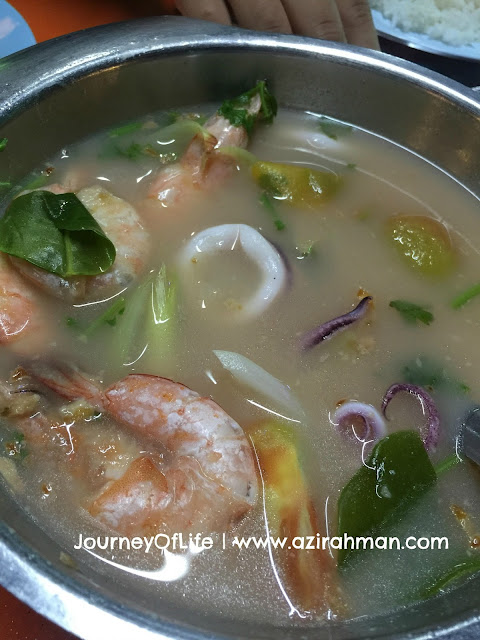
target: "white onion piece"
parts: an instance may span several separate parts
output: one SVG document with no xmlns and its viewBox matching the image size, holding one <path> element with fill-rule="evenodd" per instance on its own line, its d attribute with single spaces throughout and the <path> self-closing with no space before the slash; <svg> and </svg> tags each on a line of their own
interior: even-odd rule
<svg viewBox="0 0 480 640">
<path fill-rule="evenodd" d="M 352 419 L 359 418 L 363 420 L 366 429 L 364 441 L 371 440 L 377 441 L 387 434 L 385 422 L 382 416 L 372 405 L 356 401 L 349 401 L 340 405 L 336 410 L 333 417 L 332 422 L 339 430 L 344 430 L 345 427 Z"/>
<path fill-rule="evenodd" d="M 213 352 L 219 360 L 224 368 L 230 372 L 239 382 L 261 393 L 276 405 L 293 412 L 298 416 L 303 416 L 304 412 L 302 407 L 288 385 L 280 381 L 258 365 L 244 356 L 235 352 L 215 350 Z"/>
<path fill-rule="evenodd" d="M 183 249 L 180 258 L 183 266 L 191 266 L 192 260 L 202 253 L 210 255 L 221 252 L 234 250 L 239 242 L 246 255 L 257 264 L 262 274 L 261 281 L 256 291 L 252 296 L 242 307 L 238 314 L 246 318 L 261 315 L 285 286 L 287 282 L 287 269 L 281 256 L 274 246 L 269 242 L 255 229 L 245 224 L 226 224 L 205 229 L 194 236 Z"/>
</svg>

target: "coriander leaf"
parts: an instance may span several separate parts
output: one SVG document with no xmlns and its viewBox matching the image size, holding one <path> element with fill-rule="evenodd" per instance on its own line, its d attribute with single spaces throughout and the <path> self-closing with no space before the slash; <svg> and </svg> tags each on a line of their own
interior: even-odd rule
<svg viewBox="0 0 480 640">
<path fill-rule="evenodd" d="M 435 471 L 438 477 L 439 476 L 453 468 L 464 461 L 455 453 L 448 456 L 435 465 Z"/>
<path fill-rule="evenodd" d="M 469 288 L 460 294 L 452 300 L 451 305 L 453 309 L 459 309 L 472 299 L 480 294 L 480 283 L 475 285 L 474 285 Z"/>
<path fill-rule="evenodd" d="M 277 230 L 279 231 L 283 230 L 286 226 L 284 222 L 280 218 L 271 197 L 265 191 L 260 197 L 260 202 L 265 209 L 266 209 L 273 219 L 274 224 Z"/>
<path fill-rule="evenodd" d="M 277 103 L 275 98 L 268 90 L 265 81 L 261 81 L 249 91 L 233 99 L 224 101 L 217 112 L 230 122 L 234 127 L 243 127 L 250 136 L 257 119 L 262 119 L 267 123 L 271 123 L 276 115 L 277 111 Z M 261 103 L 261 108 L 257 115 L 248 112 L 248 108 L 252 99 L 255 95 L 259 95 Z"/>
<path fill-rule="evenodd" d="M 417 502 L 436 482 L 436 474 L 419 434 L 414 431 L 398 431 L 382 439 L 374 448 L 369 458 L 342 490 L 338 504 L 338 536 L 343 538 L 344 534 L 354 537 L 372 536 L 399 520 L 407 510 Z M 347 546 L 339 551 L 338 559 L 340 566 L 364 549 L 360 548 L 351 548 Z"/>
<path fill-rule="evenodd" d="M 303 260 L 307 258 L 315 256 L 316 250 L 315 246 L 317 241 L 312 241 L 296 247 L 296 248 L 299 253 L 297 256 L 297 260 Z"/>
<path fill-rule="evenodd" d="M 402 368 L 402 377 L 405 382 L 423 387 L 428 390 L 436 391 L 441 390 L 448 390 L 456 392 L 466 393 L 470 391 L 469 387 L 465 384 L 449 374 L 441 365 L 431 358 L 424 356 L 419 356 L 409 362 Z"/>
<path fill-rule="evenodd" d="M 407 322 L 414 324 L 418 321 L 428 325 L 433 321 L 434 317 L 432 313 L 416 304 L 401 300 L 392 300 L 389 305 L 391 307 L 397 310 Z"/>
<path fill-rule="evenodd" d="M 23 186 L 22 190 L 36 190 L 46 185 L 49 179 L 49 177 L 43 173 L 33 178 L 27 184 Z"/>
<path fill-rule="evenodd" d="M 466 561 L 460 563 L 456 565 L 451 569 L 441 575 L 421 590 L 420 590 L 415 599 L 427 599 L 443 591 L 451 585 L 461 579 L 472 575 L 480 571 L 480 558 L 474 557 Z"/>
<path fill-rule="evenodd" d="M 1 138 L 0 141 L 0 152 L 4 151 L 7 145 L 8 141 L 8 139 L 6 138 Z"/>
<path fill-rule="evenodd" d="M 355 170 L 357 167 L 356 163 L 347 163 L 346 168 L 350 170 Z"/>
<path fill-rule="evenodd" d="M 28 448 L 25 439 L 24 434 L 20 432 L 16 431 L 12 435 L 12 439 L 5 443 L 5 452 L 8 457 L 13 457 L 17 460 L 23 460 L 28 454 Z"/>
<path fill-rule="evenodd" d="M 111 326 L 115 326 L 117 322 L 117 317 L 124 314 L 126 303 L 124 297 L 119 297 L 112 305 L 107 308 L 107 310 L 98 317 L 87 327 L 83 333 L 84 336 L 88 338 L 93 334 L 101 327 L 107 324 Z"/>
<path fill-rule="evenodd" d="M 132 133 L 142 128 L 144 123 L 140 122 L 133 122 L 114 129 L 109 131 L 108 135 L 112 138 L 118 137 Z"/>
<path fill-rule="evenodd" d="M 77 275 L 95 275 L 106 272 L 113 264 L 116 253 L 114 245 L 107 237 L 95 219 L 74 193 L 56 194 L 45 191 L 34 191 L 14 199 L 0 220 L 0 251 L 23 259 L 47 271 L 65 278 Z"/>
<path fill-rule="evenodd" d="M 353 127 L 333 119 L 323 116 L 319 120 L 319 127 L 322 133 L 323 133 L 328 137 L 334 140 L 336 140 L 343 135 L 350 133 L 353 129 Z"/>
</svg>

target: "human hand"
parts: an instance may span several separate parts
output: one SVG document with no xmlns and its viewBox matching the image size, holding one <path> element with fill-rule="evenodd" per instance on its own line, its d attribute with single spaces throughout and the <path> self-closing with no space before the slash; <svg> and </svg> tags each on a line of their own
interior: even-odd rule
<svg viewBox="0 0 480 640">
<path fill-rule="evenodd" d="M 188 17 L 202 19 L 224 24 L 232 24 L 232 20 L 241 27 L 259 30 L 301 35 L 348 43 L 379 50 L 378 40 L 372 19 L 368 0 L 175 0 L 175 5 L 181 14 Z"/>
</svg>

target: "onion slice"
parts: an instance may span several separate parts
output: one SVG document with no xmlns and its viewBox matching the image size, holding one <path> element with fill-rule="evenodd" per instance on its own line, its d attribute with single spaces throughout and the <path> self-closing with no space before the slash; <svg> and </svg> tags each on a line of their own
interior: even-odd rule
<svg viewBox="0 0 480 640">
<path fill-rule="evenodd" d="M 303 408 L 291 390 L 289 386 L 279 380 L 255 363 L 239 353 L 227 351 L 215 350 L 213 352 L 224 368 L 228 371 L 241 383 L 259 392 L 274 403 L 275 406 L 280 406 L 284 409 L 291 411 L 298 416 L 304 416 Z"/>
<path fill-rule="evenodd" d="M 426 415 L 427 423 L 426 422 L 427 429 L 422 438 L 427 451 L 435 449 L 438 443 L 440 422 L 440 417 L 433 398 L 420 386 L 407 383 L 394 383 L 387 390 L 382 401 L 382 413 L 386 418 L 386 410 L 389 404 L 395 395 L 400 392 L 405 392 L 409 393 L 417 398 L 421 404 L 424 415 Z"/>
<path fill-rule="evenodd" d="M 234 250 L 238 243 L 250 259 L 257 264 L 262 274 L 261 281 L 256 291 L 238 313 L 245 318 L 251 318 L 259 315 L 264 312 L 285 286 L 288 280 L 288 274 L 284 261 L 276 248 L 257 231 L 253 228 L 244 224 L 226 224 L 205 229 L 194 236 L 183 249 L 180 259 L 184 267 L 188 265 L 191 266 L 193 260 L 203 253 L 212 255 L 221 252 Z"/>
<path fill-rule="evenodd" d="M 334 426 L 339 430 L 344 431 L 346 426 L 349 426 L 349 421 L 359 418 L 363 420 L 366 429 L 365 436 L 361 441 L 364 442 L 378 440 L 385 436 L 387 432 L 385 423 L 381 414 L 371 405 L 353 400 L 343 403 L 337 408 L 331 421 Z"/>
<path fill-rule="evenodd" d="M 365 316 L 370 302 L 373 298 L 370 296 L 365 296 L 353 310 L 349 312 L 324 323 L 306 333 L 301 339 L 301 346 L 303 350 L 309 350 L 321 342 L 330 338 L 337 333 Z"/>
</svg>

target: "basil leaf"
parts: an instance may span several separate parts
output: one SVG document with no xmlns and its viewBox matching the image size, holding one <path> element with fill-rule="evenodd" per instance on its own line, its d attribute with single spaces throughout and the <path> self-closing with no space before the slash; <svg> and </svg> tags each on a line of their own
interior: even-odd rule
<svg viewBox="0 0 480 640">
<path fill-rule="evenodd" d="M 436 474 L 420 437 L 416 431 L 399 431 L 384 438 L 374 448 L 369 459 L 347 484 L 341 493 L 338 505 L 338 536 L 342 537 L 346 535 L 355 537 L 376 535 L 379 529 L 387 527 L 402 517 L 405 512 L 436 483 Z M 345 544 L 346 548 L 340 549 L 338 557 L 339 565 L 343 564 L 362 549 L 351 549 Z"/>
<path fill-rule="evenodd" d="M 106 272 L 114 263 L 116 252 L 113 243 L 108 239 L 99 225 L 75 194 L 71 193 L 57 195 L 46 191 L 34 191 L 14 199 L 0 220 L 0 251 L 23 259 L 47 271 L 65 278 L 77 275 L 95 275 Z"/>
<path fill-rule="evenodd" d="M 407 322 L 414 324 L 418 321 L 428 325 L 432 322 L 434 318 L 433 314 L 429 311 L 416 304 L 401 300 L 392 300 L 389 305 L 391 307 L 397 310 Z"/>
</svg>

